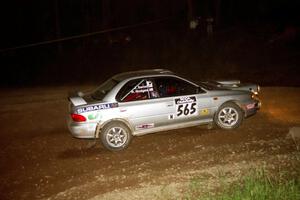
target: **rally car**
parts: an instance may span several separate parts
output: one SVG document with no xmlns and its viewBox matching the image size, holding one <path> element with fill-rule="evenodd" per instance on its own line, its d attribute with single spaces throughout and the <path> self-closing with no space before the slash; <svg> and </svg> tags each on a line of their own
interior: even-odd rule
<svg viewBox="0 0 300 200">
<path fill-rule="evenodd" d="M 244 118 L 254 114 L 260 109 L 261 103 L 258 97 L 261 88 L 255 84 L 243 84 L 238 81 L 208 81 L 196 83 L 185 78 L 179 76 L 169 70 L 161 69 L 152 69 L 122 73 L 114 76 L 105 82 L 93 91 L 85 94 L 81 92 L 71 93 L 68 98 L 70 102 L 68 121 L 68 127 L 73 136 L 77 138 L 89 138 L 100 139 L 104 147 L 110 150 L 115 151 L 121 150 L 127 147 L 134 136 L 137 136 L 162 131 L 206 124 L 213 124 L 218 127 L 224 129 L 233 129 L 239 127 Z"/>
</svg>

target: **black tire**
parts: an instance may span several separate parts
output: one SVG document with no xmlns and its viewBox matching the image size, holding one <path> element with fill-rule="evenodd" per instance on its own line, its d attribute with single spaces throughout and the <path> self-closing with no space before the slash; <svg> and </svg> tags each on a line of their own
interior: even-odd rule
<svg viewBox="0 0 300 200">
<path fill-rule="evenodd" d="M 131 141 L 132 137 L 132 135 L 130 130 L 124 123 L 120 122 L 110 122 L 110 123 L 104 126 L 101 131 L 100 138 L 103 145 L 103 146 L 109 150 L 114 151 L 119 151 L 124 149 L 127 148 Z"/>
<path fill-rule="evenodd" d="M 238 128 L 241 124 L 244 118 L 243 112 L 240 107 L 236 104 L 232 102 L 227 102 L 229 103 L 224 103 L 218 110 L 215 114 L 214 118 L 214 122 L 217 127 L 224 129 L 233 129 Z"/>
</svg>

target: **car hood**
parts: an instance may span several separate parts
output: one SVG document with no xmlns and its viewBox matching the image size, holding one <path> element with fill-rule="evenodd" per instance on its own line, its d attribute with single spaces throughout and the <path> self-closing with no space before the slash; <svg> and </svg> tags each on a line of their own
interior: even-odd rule
<svg viewBox="0 0 300 200">
<path fill-rule="evenodd" d="M 245 91 L 254 93 L 258 94 L 259 90 L 260 90 L 258 85 L 256 84 L 246 83 L 242 83 L 238 80 L 227 80 L 225 81 L 210 81 L 200 82 L 200 84 L 199 85 L 210 91 L 222 91 L 226 90 L 227 91 L 231 90 L 238 91 Z"/>
</svg>

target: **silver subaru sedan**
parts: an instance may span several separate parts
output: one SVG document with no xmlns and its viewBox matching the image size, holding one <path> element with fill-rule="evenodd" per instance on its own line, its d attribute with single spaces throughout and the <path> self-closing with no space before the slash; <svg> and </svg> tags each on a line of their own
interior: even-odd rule
<svg viewBox="0 0 300 200">
<path fill-rule="evenodd" d="M 115 151 L 121 150 L 127 147 L 134 136 L 144 135 L 145 134 L 206 124 L 214 125 L 223 129 L 233 129 L 240 126 L 244 118 L 254 114 L 260 109 L 261 103 L 258 97 L 261 88 L 255 84 L 244 84 L 237 80 L 230 80 L 208 81 L 196 83 L 177 75 L 169 70 L 161 69 L 152 69 L 122 73 L 114 76 L 105 82 L 93 91 L 89 93 L 78 92 L 69 95 L 70 107 L 70 113 L 68 117 L 68 127 L 73 136 L 77 138 L 89 138 L 100 139 L 104 147 L 110 150 Z"/>
</svg>

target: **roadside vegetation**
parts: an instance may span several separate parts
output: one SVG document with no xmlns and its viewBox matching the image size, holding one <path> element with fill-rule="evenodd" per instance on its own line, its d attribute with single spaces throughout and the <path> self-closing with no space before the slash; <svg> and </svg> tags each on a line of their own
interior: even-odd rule
<svg viewBox="0 0 300 200">
<path fill-rule="evenodd" d="M 240 180 L 232 182 L 226 182 L 226 177 L 220 175 L 220 187 L 218 187 L 217 191 L 213 192 L 208 189 L 207 186 L 202 184 L 202 178 L 196 178 L 191 181 L 188 193 L 188 195 L 184 198 L 190 200 L 194 199 L 201 200 L 293 200 L 300 199 L 300 177 L 298 172 L 297 176 L 293 175 L 286 171 L 284 172 L 272 173 L 264 169 L 252 169 L 243 177 Z"/>
</svg>

